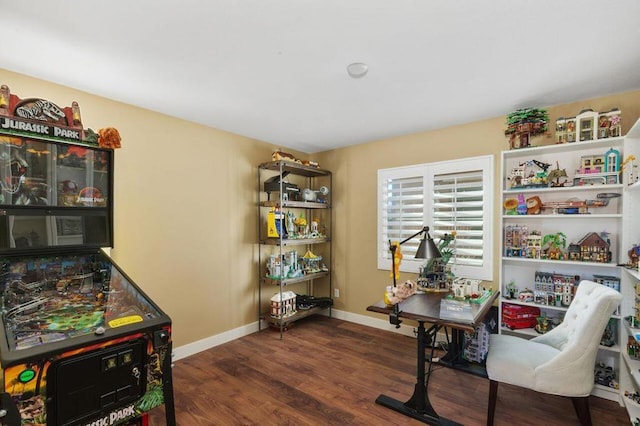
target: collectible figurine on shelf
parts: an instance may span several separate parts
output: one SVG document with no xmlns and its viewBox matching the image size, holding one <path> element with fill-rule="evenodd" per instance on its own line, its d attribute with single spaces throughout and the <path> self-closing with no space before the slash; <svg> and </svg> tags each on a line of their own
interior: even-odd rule
<svg viewBox="0 0 640 426">
<path fill-rule="evenodd" d="M 516 208 L 516 212 L 520 215 L 526 215 L 527 213 L 527 208 L 524 196 L 523 194 L 518 194 L 518 204 Z"/>
<path fill-rule="evenodd" d="M 516 280 L 512 280 L 508 283 L 506 291 L 508 299 L 515 299 L 515 296 L 517 291 L 517 287 L 515 281 Z"/>
<path fill-rule="evenodd" d="M 638 244 L 634 244 L 632 248 L 628 251 L 629 263 L 628 261 L 627 267 L 633 269 L 638 269 L 639 263 L 640 252 L 640 248 Z"/>
<path fill-rule="evenodd" d="M 510 189 L 529 188 L 543 188 L 548 187 L 548 170 L 551 165 L 534 159 L 532 160 L 526 161 L 513 168 L 507 178 L 510 183 Z M 537 169 L 533 169 L 534 165 Z"/>
<path fill-rule="evenodd" d="M 607 263 L 611 261 L 610 241 L 607 237 L 591 231 L 576 243 L 580 250 L 580 261 L 596 262 L 601 263 Z"/>
<path fill-rule="evenodd" d="M 323 270 L 321 266 L 320 263 L 322 259 L 322 256 L 315 255 L 311 250 L 308 250 L 302 258 L 304 265 L 304 270 L 306 274 L 317 273 Z"/>
<path fill-rule="evenodd" d="M 595 366 L 595 373 L 594 377 L 595 383 L 603 386 L 618 389 L 619 385 L 616 380 L 616 375 L 613 367 L 607 365 L 602 362 Z"/>
<path fill-rule="evenodd" d="M 627 156 L 621 164 L 621 171 L 626 172 L 627 180 L 626 178 L 627 185 L 631 185 L 637 182 L 640 176 L 638 174 L 638 167 L 635 163 L 636 157 L 632 154 Z"/>
<path fill-rule="evenodd" d="M 540 232 L 534 230 L 529 233 L 526 238 L 526 250 L 525 257 L 531 259 L 540 259 L 541 254 L 542 250 L 542 237 Z"/>
<path fill-rule="evenodd" d="M 300 213 L 300 216 L 294 220 L 294 223 L 297 227 L 297 232 L 298 236 L 300 236 L 304 238 L 307 236 L 308 232 L 308 224 L 306 218 L 305 218 L 303 213 Z"/>
<path fill-rule="evenodd" d="M 503 204 L 505 211 L 504 215 L 515 215 L 517 214 L 516 209 L 518 205 L 518 200 L 514 198 L 506 198 Z"/>
<path fill-rule="evenodd" d="M 541 315 L 536 318 L 537 322 L 536 326 L 535 327 L 535 331 L 540 334 L 545 334 L 548 330 L 549 332 L 549 324 L 550 322 L 545 312 L 542 312 Z"/>
<path fill-rule="evenodd" d="M 505 227 L 504 238 L 504 257 L 526 257 L 526 243 L 529 231 L 527 226 L 513 225 L 509 225 Z"/>
<path fill-rule="evenodd" d="M 522 148 L 529 147 L 531 137 L 543 134 L 548 130 L 547 124 L 549 120 L 547 111 L 543 109 L 531 108 L 527 108 L 518 110 L 507 115 L 507 128 L 504 135 L 509 137 L 509 145 L 510 149 Z"/>
<path fill-rule="evenodd" d="M 584 141 L 617 137 L 621 136 L 621 113 L 619 109 L 615 108 L 607 112 L 596 112 L 591 109 L 583 109 L 577 116 L 568 118 L 561 117 L 556 120 L 555 135 L 556 143 L 560 144 L 569 142 Z"/>
<path fill-rule="evenodd" d="M 544 258 L 552 260 L 564 260 L 565 258 L 564 248 L 566 247 L 566 236 L 563 232 L 559 232 L 555 234 L 548 234 L 543 237 L 542 247 Z"/>
<path fill-rule="evenodd" d="M 568 182 L 568 176 L 565 169 L 560 169 L 558 161 L 556 161 L 556 169 L 550 171 L 547 178 L 549 183 L 551 187 L 561 187 L 565 186 Z M 567 178 L 563 182 L 559 182 L 561 178 Z"/>
</svg>

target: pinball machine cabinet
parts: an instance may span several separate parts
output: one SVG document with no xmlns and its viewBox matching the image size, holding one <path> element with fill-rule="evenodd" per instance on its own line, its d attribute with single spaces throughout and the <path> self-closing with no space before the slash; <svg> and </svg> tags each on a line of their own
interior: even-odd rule
<svg viewBox="0 0 640 426">
<path fill-rule="evenodd" d="M 0 409 L 0 425 L 80 425 L 84 426 L 147 425 L 149 411 L 164 404 L 167 425 L 175 425 L 171 365 L 171 320 L 126 274 L 101 248 L 113 246 L 113 149 L 101 145 L 97 133 L 82 128 L 78 104 L 63 109 L 44 99 L 19 99 L 3 85 L 0 89 L 0 362 L 2 367 Z"/>
</svg>

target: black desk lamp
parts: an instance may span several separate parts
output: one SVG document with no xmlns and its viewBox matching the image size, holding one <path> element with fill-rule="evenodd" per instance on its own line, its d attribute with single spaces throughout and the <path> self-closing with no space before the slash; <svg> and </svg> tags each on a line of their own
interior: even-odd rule
<svg viewBox="0 0 640 426">
<path fill-rule="evenodd" d="M 397 286 L 395 268 L 395 254 L 397 247 L 424 233 L 414 257 L 420 259 L 435 259 L 443 257 L 429 233 L 429 227 L 425 226 L 418 232 L 414 234 L 397 244 L 392 244 L 390 239 L 389 242 L 389 249 L 391 253 L 392 264 L 391 267 L 393 279 L 393 287 L 396 288 Z M 390 315 L 390 323 L 396 325 L 396 328 L 399 328 L 402 321 L 399 318 L 400 311 L 398 302 L 393 306 L 393 311 Z"/>
</svg>

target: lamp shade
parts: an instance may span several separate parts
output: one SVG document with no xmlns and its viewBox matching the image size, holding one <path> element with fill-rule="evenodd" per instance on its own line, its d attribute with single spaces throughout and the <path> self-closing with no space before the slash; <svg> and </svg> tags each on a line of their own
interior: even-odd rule
<svg viewBox="0 0 640 426">
<path fill-rule="evenodd" d="M 434 241 L 429 234 L 427 230 L 424 237 L 421 240 L 415 255 L 415 258 L 426 259 L 434 259 L 441 258 L 442 256 L 439 250 Z"/>
</svg>

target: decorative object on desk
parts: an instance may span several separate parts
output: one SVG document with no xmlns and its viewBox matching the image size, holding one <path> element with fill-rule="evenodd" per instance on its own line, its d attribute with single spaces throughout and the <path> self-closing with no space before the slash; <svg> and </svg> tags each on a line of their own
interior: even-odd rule
<svg viewBox="0 0 640 426">
<path fill-rule="evenodd" d="M 384 299 L 385 303 L 389 306 L 393 306 L 399 303 L 408 298 L 416 293 L 417 289 L 417 284 L 411 280 L 407 280 L 396 287 L 388 286 L 385 295 Z"/>
<path fill-rule="evenodd" d="M 453 281 L 451 290 L 452 290 L 454 298 L 460 300 L 464 300 L 469 298 L 476 299 L 480 297 L 484 290 L 481 286 L 482 281 L 477 279 L 457 278 Z"/>
<path fill-rule="evenodd" d="M 399 275 L 399 270 L 400 260 L 398 262 L 396 271 L 396 252 L 400 247 L 403 244 L 417 237 L 422 236 L 414 258 L 429 259 L 435 259 L 443 257 L 440 251 L 429 234 L 429 227 L 425 226 L 418 232 L 412 235 L 400 242 L 392 242 L 389 239 L 389 248 L 391 255 L 392 262 L 391 271 L 391 275 L 393 279 L 393 288 L 397 288 L 397 279 Z M 393 311 L 390 315 L 390 323 L 399 327 L 401 323 L 399 316 L 400 311 L 398 304 L 395 304 Z"/>
<path fill-rule="evenodd" d="M 442 257 L 429 259 L 427 263 L 420 267 L 418 282 L 419 289 L 423 291 L 440 292 L 449 292 L 451 288 L 454 276 L 451 271 L 451 267 L 449 261 L 455 252 L 449 245 L 455 239 L 456 233 L 455 231 L 444 234 L 437 247 Z"/>
<path fill-rule="evenodd" d="M 507 115 L 505 135 L 509 137 L 509 145 L 510 149 L 524 148 L 530 146 L 530 138 L 545 133 L 548 129 L 548 124 L 549 119 L 547 111 L 543 109 L 533 108 L 526 108 L 517 110 Z"/>
</svg>

